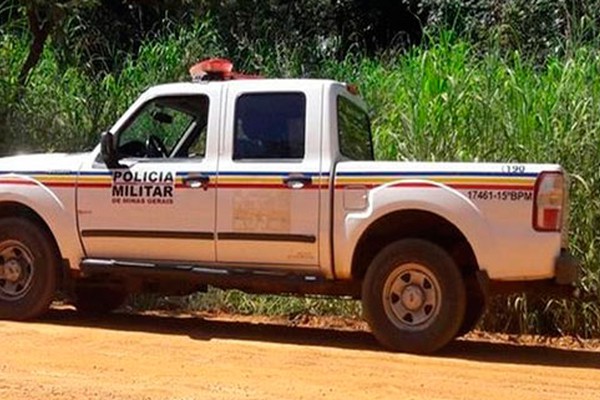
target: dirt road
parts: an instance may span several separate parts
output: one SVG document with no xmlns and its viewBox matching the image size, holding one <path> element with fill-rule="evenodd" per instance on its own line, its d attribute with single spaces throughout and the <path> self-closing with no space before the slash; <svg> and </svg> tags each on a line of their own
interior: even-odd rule
<svg viewBox="0 0 600 400">
<path fill-rule="evenodd" d="M 86 319 L 69 310 L 54 310 L 42 321 L 34 323 L 17 323 L 0 321 L 0 399 L 179 399 L 318 399 L 325 398 L 356 399 L 508 399 L 513 400 L 600 399 L 600 349 L 568 349 L 468 340 L 457 341 L 441 354 L 427 357 L 389 353 L 381 350 L 368 333 L 360 330 L 346 331 L 314 327 L 291 327 L 274 324 L 201 318 L 117 314 L 97 319 Z"/>
</svg>

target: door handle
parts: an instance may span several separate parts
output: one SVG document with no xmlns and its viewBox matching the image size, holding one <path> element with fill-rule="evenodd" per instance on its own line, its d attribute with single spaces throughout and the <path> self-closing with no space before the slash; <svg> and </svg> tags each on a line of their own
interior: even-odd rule
<svg viewBox="0 0 600 400">
<path fill-rule="evenodd" d="M 205 175 L 193 175 L 191 176 L 186 176 L 182 178 L 183 184 L 188 187 L 196 189 L 201 188 L 207 191 L 210 180 L 210 177 Z"/>
<path fill-rule="evenodd" d="M 312 177 L 304 175 L 290 175 L 282 179 L 283 183 L 292 189 L 301 189 L 307 186 L 312 184 Z"/>
</svg>

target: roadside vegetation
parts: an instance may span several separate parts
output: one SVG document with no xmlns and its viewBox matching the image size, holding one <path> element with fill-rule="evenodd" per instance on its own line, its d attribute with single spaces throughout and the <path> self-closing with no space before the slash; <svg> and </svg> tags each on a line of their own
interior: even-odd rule
<svg viewBox="0 0 600 400">
<path fill-rule="evenodd" d="M 84 151 L 96 145 L 101 131 L 107 129 L 143 89 L 158 83 L 187 79 L 187 68 L 199 59 L 217 55 L 232 58 L 238 69 L 271 77 L 326 77 L 355 83 L 371 107 L 378 159 L 409 160 L 528 162 L 560 162 L 571 174 L 571 237 L 574 253 L 585 262 L 580 288 L 583 300 L 532 299 L 522 296 L 496 298 L 480 326 L 484 329 L 524 333 L 567 334 L 600 338 L 600 100 L 600 49 L 595 0 L 567 10 L 561 1 L 452 1 L 418 2 L 430 4 L 429 21 L 419 45 L 406 46 L 415 41 L 410 34 L 401 46 L 369 47 L 359 40 L 353 45 L 319 33 L 296 40 L 286 40 L 286 34 L 270 31 L 266 26 L 236 40 L 226 38 L 218 14 L 186 19 L 186 24 L 164 22 L 159 33 L 145 35 L 133 51 L 113 53 L 99 69 L 90 55 L 71 54 L 71 61 L 64 58 L 64 42 L 50 39 L 36 67 L 31 71 L 24 91 L 19 85 L 19 73 L 30 48 L 25 19 L 14 18 L 0 27 L 0 154 L 29 151 Z M 361 315 L 357 301 L 246 295 L 236 291 L 225 292 L 215 289 L 180 299 L 137 296 L 130 303 L 137 308 L 175 306 L 195 310 L 215 309 L 235 312 L 285 315 L 310 314 Z M 495 10 L 499 3 L 512 4 L 512 8 Z"/>
</svg>

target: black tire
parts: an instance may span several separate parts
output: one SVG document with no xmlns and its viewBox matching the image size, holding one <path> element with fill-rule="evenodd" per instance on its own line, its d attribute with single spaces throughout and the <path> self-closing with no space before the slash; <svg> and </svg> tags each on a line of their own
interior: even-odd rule
<svg viewBox="0 0 600 400">
<path fill-rule="evenodd" d="M 466 304 L 465 285 L 456 264 L 446 251 L 437 245 L 421 239 L 403 239 L 387 246 L 375 257 L 368 269 L 362 286 L 362 300 L 364 317 L 369 324 L 374 335 L 381 344 L 390 350 L 422 354 L 431 353 L 441 348 L 454 338 L 463 321 Z"/>
<path fill-rule="evenodd" d="M 79 312 L 89 315 L 101 315 L 110 313 L 122 305 L 125 301 L 127 297 L 127 293 L 122 289 L 97 286 L 77 286 L 75 289 L 74 305 Z"/>
<path fill-rule="evenodd" d="M 35 318 L 47 311 L 56 291 L 58 278 L 60 271 L 60 257 L 49 234 L 34 222 L 24 218 L 10 217 L 0 219 L 0 264 L 9 269 L 12 276 L 0 278 L 0 319 L 21 320 L 27 320 Z"/>
<path fill-rule="evenodd" d="M 467 302 L 465 314 L 463 321 L 456 335 L 456 338 L 462 336 L 473 330 L 481 319 L 486 307 L 486 303 L 485 298 L 479 286 L 475 277 L 467 277 L 466 280 L 467 298 Z"/>
</svg>

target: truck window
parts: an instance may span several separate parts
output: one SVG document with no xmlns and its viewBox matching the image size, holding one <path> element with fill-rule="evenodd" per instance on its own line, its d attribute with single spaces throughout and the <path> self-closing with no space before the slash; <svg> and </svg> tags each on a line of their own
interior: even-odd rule
<svg viewBox="0 0 600 400">
<path fill-rule="evenodd" d="M 353 160 L 374 160 L 370 125 L 370 121 L 367 113 L 351 101 L 345 97 L 340 95 L 337 99 L 338 133 L 340 152 L 343 156 Z"/>
<path fill-rule="evenodd" d="M 300 160 L 304 158 L 305 148 L 305 129 L 306 99 L 304 93 L 259 93 L 245 94 L 239 97 L 236 102 L 234 134 L 233 160 L 261 160 L 265 159 Z"/>
<path fill-rule="evenodd" d="M 118 151 L 124 157 L 147 158 L 177 158 L 204 157 L 209 103 L 208 97 L 204 95 L 186 95 L 184 96 L 171 96 L 154 99 L 145 104 L 131 119 L 120 132 L 118 138 Z"/>
</svg>

